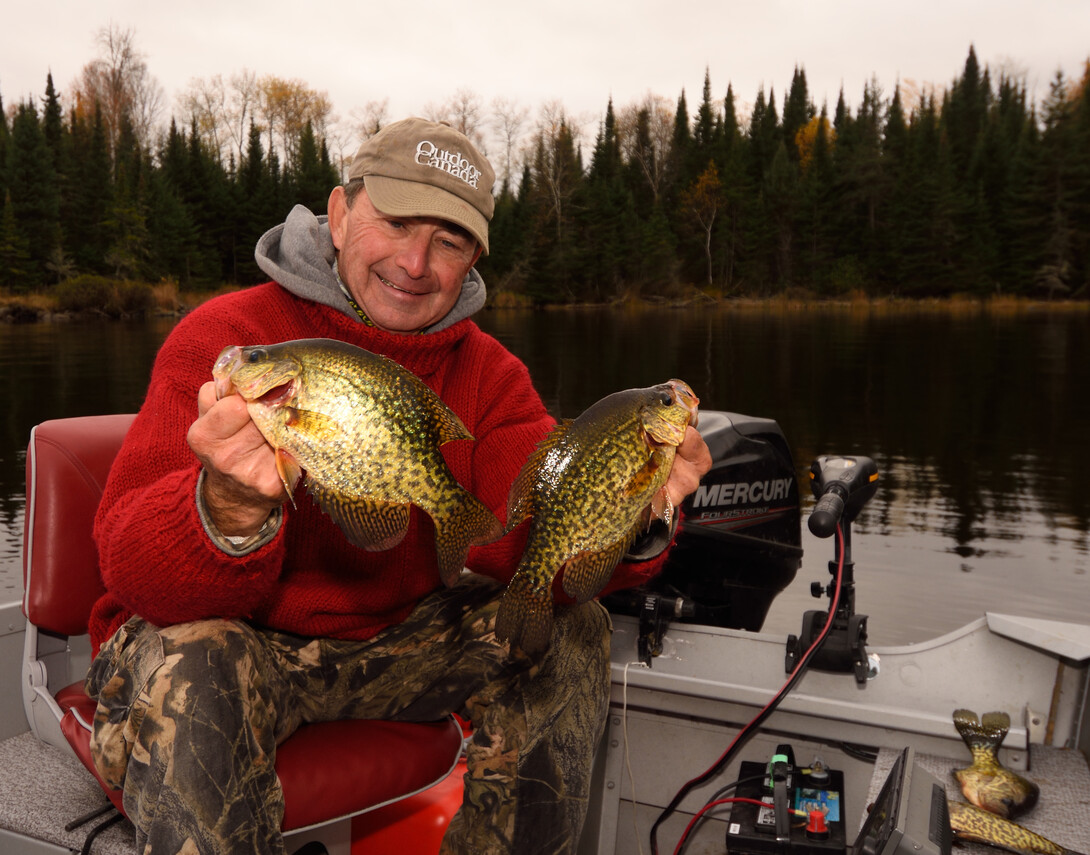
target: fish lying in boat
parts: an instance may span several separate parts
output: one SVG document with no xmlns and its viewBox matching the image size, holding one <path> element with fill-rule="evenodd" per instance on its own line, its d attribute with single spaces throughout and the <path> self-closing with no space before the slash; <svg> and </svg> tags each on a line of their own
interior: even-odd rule
<svg viewBox="0 0 1090 855">
<path fill-rule="evenodd" d="M 322 509 L 329 514 L 352 543 L 366 550 L 381 551 L 397 546 L 407 531 L 412 503 L 428 513 L 434 522 L 439 575 L 444 583 L 452 586 L 461 573 L 470 546 L 490 542 L 502 535 L 502 525 L 488 509 L 456 481 L 441 454 L 440 446 L 448 441 L 473 439 L 459 418 L 420 379 L 391 360 L 343 342 L 318 338 L 265 345 L 226 347 L 212 368 L 218 397 L 237 392 L 246 402 L 250 417 L 275 451 L 276 466 L 289 496 L 305 470 L 307 488 Z"/>
<path fill-rule="evenodd" d="M 961 802 L 948 801 L 948 809 L 955 842 L 977 842 L 1024 855 L 1031 853 L 1038 855 L 1080 855 L 1018 824 L 975 806 Z"/>
<path fill-rule="evenodd" d="M 621 391 L 601 399 L 576 418 L 557 425 L 530 456 L 513 484 L 508 500 L 508 531 L 531 518 L 526 549 L 498 609 L 496 635 L 529 654 L 548 647 L 553 625 L 552 582 L 563 567 L 563 591 L 581 603 L 591 599 L 606 585 L 616 566 L 652 513 L 668 521 L 673 511 L 663 489 L 688 424 L 696 424 L 698 399 L 688 385 L 678 379 L 654 387 Z"/>
<path fill-rule="evenodd" d="M 952 714 L 955 726 L 972 753 L 973 763 L 968 767 L 956 770 L 954 774 L 964 796 L 971 804 L 1007 819 L 1011 819 L 1031 809 L 1038 801 L 1039 789 L 1037 785 L 1003 766 L 998 759 L 998 750 L 1010 727 L 1010 716 L 1004 712 L 985 713 L 979 721 L 976 713 L 960 708 Z"/>
</svg>

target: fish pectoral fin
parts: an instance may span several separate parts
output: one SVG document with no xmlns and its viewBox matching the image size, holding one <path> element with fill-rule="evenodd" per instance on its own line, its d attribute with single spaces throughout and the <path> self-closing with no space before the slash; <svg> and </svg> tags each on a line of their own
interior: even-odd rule
<svg viewBox="0 0 1090 855">
<path fill-rule="evenodd" d="M 624 538 L 598 551 L 584 551 L 570 558 L 563 566 L 562 585 L 565 592 L 581 603 L 588 601 L 604 588 L 631 541 L 631 538 Z"/>
<path fill-rule="evenodd" d="M 340 426 L 336 420 L 329 416 L 319 412 L 299 409 L 285 406 L 286 416 L 285 424 L 294 431 L 313 438 L 315 442 L 322 443 L 334 440 L 341 432 Z"/>
<path fill-rule="evenodd" d="M 331 517 L 352 544 L 367 551 L 385 551 L 399 544 L 406 534 L 410 519 L 411 504 L 379 501 L 364 498 L 348 497 L 312 481 L 308 486 L 309 492 L 322 509 Z"/>
<path fill-rule="evenodd" d="M 684 436 L 687 425 L 675 423 L 664 418 L 660 412 L 645 407 L 641 411 L 640 417 L 643 428 L 650 440 L 648 444 L 653 446 L 676 446 L 680 444 Z"/>
<path fill-rule="evenodd" d="M 655 450 L 648 458 L 644 466 L 637 470 L 622 490 L 622 496 L 626 498 L 644 496 L 655 490 L 665 482 L 666 478 L 662 470 L 667 463 L 667 455 Z"/>
</svg>

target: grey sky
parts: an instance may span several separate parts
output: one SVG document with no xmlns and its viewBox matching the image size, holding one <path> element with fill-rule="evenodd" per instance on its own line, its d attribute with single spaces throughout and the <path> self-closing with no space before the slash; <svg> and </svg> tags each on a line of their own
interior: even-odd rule
<svg viewBox="0 0 1090 855">
<path fill-rule="evenodd" d="M 302 80 L 312 88 L 327 92 L 342 118 L 364 103 L 389 98 L 389 118 L 395 119 L 445 101 L 461 88 L 475 92 L 485 106 L 497 95 L 518 101 L 536 115 L 542 102 L 557 101 L 571 114 L 594 125 L 611 95 L 619 108 L 651 92 L 674 101 L 683 89 L 695 109 L 708 68 L 715 98 L 722 98 L 730 82 L 741 104 L 751 104 L 759 87 L 775 92 L 779 107 L 796 65 L 804 68 L 813 102 L 833 108 L 842 85 L 850 106 L 858 106 L 865 82 L 874 76 L 887 96 L 899 80 L 945 87 L 961 72 L 971 43 L 981 63 L 1023 75 L 1038 102 L 1059 68 L 1072 80 L 1080 77 L 1090 52 L 1090 0 L 1021 0 L 978 2 L 939 0 L 893 3 L 882 0 L 768 0 L 764 2 L 685 0 L 678 2 L 562 0 L 531 4 L 513 0 L 474 0 L 415 3 L 289 3 L 278 0 L 195 0 L 171 5 L 144 0 L 61 0 L 52 4 L 8 4 L 0 31 L 0 94 L 8 108 L 29 95 L 41 96 L 49 70 L 63 95 L 84 64 L 96 56 L 95 32 L 111 22 L 132 29 L 151 73 L 164 88 L 168 109 L 191 79 L 248 70 Z"/>
</svg>

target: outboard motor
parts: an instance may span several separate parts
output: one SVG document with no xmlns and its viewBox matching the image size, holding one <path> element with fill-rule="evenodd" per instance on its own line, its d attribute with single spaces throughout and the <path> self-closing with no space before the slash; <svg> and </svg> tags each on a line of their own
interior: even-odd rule
<svg viewBox="0 0 1090 855">
<path fill-rule="evenodd" d="M 676 543 L 661 574 L 644 586 L 611 594 L 601 600 L 612 612 L 641 617 L 640 656 L 645 662 L 657 652 L 666 623 L 676 621 L 755 631 L 760 630 L 774 598 L 794 579 L 801 563 L 800 499 L 797 479 L 789 447 L 779 426 L 774 420 L 721 411 L 701 410 L 698 427 L 709 448 L 714 463 L 696 491 L 682 503 L 682 520 Z"/>
</svg>

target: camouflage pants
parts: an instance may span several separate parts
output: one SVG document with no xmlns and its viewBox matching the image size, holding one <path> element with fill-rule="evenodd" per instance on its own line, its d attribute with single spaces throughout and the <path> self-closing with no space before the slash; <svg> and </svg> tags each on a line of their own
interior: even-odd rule
<svg viewBox="0 0 1090 855">
<path fill-rule="evenodd" d="M 463 804 L 448 828 L 441 851 L 472 853 L 557 853 L 574 851 L 586 812 L 593 754 L 604 727 L 608 701 L 609 620 L 597 603 L 559 610 L 552 645 L 540 663 L 511 657 L 492 633 L 500 589 L 488 580 L 471 579 L 426 598 L 404 622 L 365 642 L 305 638 L 257 628 L 240 621 L 209 620 L 158 628 L 134 617 L 104 645 L 92 665 L 85 687 L 99 701 L 91 744 L 96 765 L 107 783 L 122 789 L 126 812 L 136 827 L 138 848 L 153 855 L 285 852 L 279 831 L 284 805 L 273 765 L 277 745 L 303 723 L 345 718 L 375 718 L 427 721 L 456 712 L 472 722 Z"/>
</svg>

